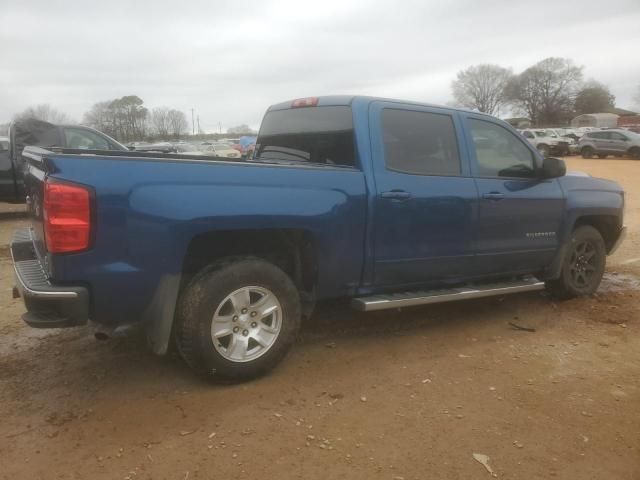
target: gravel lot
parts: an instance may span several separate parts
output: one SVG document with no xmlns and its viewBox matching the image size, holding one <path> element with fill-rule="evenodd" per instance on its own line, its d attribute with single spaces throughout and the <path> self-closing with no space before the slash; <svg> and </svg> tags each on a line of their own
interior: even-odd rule
<svg viewBox="0 0 640 480">
<path fill-rule="evenodd" d="M 89 327 L 50 332 L 31 329 L 21 322 L 22 301 L 11 299 L 12 273 L 7 244 L 13 229 L 27 222 L 19 216 L 20 206 L 0 206 L 0 336 L 0 479 L 169 479 L 260 478 L 447 479 L 492 478 L 472 454 L 484 454 L 499 479 L 640 479 L 640 162 L 629 160 L 587 160 L 568 158 L 569 168 L 620 181 L 627 191 L 626 223 L 631 230 L 625 244 L 609 261 L 606 277 L 599 293 L 593 297 L 557 303 L 541 292 L 369 314 L 357 314 L 340 305 L 325 306 L 303 328 L 299 342 L 284 363 L 269 376 L 243 385 L 209 385 L 196 378 L 176 356 L 158 358 L 147 352 L 138 334 L 97 344 Z M 535 328 L 535 333 L 513 330 L 508 321 Z"/>
</svg>

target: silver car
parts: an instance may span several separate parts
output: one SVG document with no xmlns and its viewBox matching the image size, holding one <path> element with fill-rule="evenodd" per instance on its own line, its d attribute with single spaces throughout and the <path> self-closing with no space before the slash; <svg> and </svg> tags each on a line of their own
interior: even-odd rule
<svg viewBox="0 0 640 480">
<path fill-rule="evenodd" d="M 630 131 L 621 129 L 606 129 L 608 130 L 591 131 L 584 134 L 581 138 L 578 144 L 579 151 L 583 158 L 592 158 L 596 156 L 599 158 L 605 158 L 609 155 L 620 157 L 626 154 L 635 159 L 640 159 L 640 135 Z"/>
</svg>

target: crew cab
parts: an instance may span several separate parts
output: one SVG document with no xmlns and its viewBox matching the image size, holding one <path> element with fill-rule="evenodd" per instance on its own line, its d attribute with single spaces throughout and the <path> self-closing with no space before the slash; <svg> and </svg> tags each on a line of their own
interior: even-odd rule
<svg viewBox="0 0 640 480">
<path fill-rule="evenodd" d="M 16 294 L 23 296 L 28 311 L 23 318 L 32 327 L 68 327 L 93 322 L 101 334 L 139 322 L 146 330 L 151 349 L 163 355 L 173 340 L 187 363 L 205 376 L 244 379 L 262 374 L 278 363 L 293 344 L 302 318 L 310 316 L 317 301 L 349 297 L 354 308 L 368 311 L 544 289 L 561 298 L 592 294 L 600 283 L 607 255 L 615 251 L 623 237 L 624 192 L 617 183 L 584 175 L 567 175 L 563 160 L 545 158 L 508 124 L 486 114 L 407 101 L 355 96 L 333 96 L 299 99 L 270 106 L 263 119 L 253 156 L 248 162 L 198 156 L 25 148 L 26 186 L 33 226 L 16 233 L 11 247 L 17 278 Z"/>
<path fill-rule="evenodd" d="M 25 201 L 25 191 L 24 193 L 22 150 L 27 146 L 39 146 L 51 149 L 65 148 L 83 150 L 107 150 L 124 151 L 128 149 L 112 138 L 99 131 L 87 126 L 77 125 L 58 125 L 32 118 L 19 120 L 9 125 L 9 137 L 0 137 L 0 202 L 21 203 Z"/>
</svg>

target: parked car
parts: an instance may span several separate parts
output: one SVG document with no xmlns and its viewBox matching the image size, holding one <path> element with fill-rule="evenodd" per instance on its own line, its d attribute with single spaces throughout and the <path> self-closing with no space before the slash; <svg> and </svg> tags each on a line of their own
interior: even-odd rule
<svg viewBox="0 0 640 480">
<path fill-rule="evenodd" d="M 17 184 L 12 166 L 9 150 L 9 138 L 4 136 L 0 136 L 0 201 L 13 202 L 20 198 L 16 190 Z"/>
<path fill-rule="evenodd" d="M 57 125 L 34 119 L 27 119 L 12 123 L 9 128 L 8 145 L 4 141 L 0 156 L 0 201 L 16 203 L 20 203 L 25 201 L 23 178 L 24 163 L 22 153 L 25 146 L 41 146 L 50 149 L 67 149 L 101 151 L 129 151 L 126 147 L 107 135 L 92 128 L 79 125 Z"/>
<path fill-rule="evenodd" d="M 608 130 L 591 131 L 586 133 L 580 140 L 578 147 L 583 158 L 592 158 L 596 156 L 603 159 L 610 155 L 621 157 L 626 154 L 635 159 L 640 159 L 640 135 L 624 129 L 606 129 Z"/>
<path fill-rule="evenodd" d="M 577 147 L 579 137 L 572 129 L 564 128 L 551 128 L 546 130 L 552 138 L 556 138 L 562 141 L 568 142 L 567 149 L 560 153 L 560 155 L 575 154 L 579 151 Z"/>
<path fill-rule="evenodd" d="M 132 147 L 133 151 L 143 152 L 166 153 L 175 153 L 177 150 L 175 145 L 169 142 L 145 143 L 140 142 L 139 144 Z"/>
<path fill-rule="evenodd" d="M 563 156 L 569 153 L 569 142 L 550 131 L 545 129 L 524 129 L 521 133 L 541 154 L 544 158 L 550 155 L 558 155 Z"/>
<path fill-rule="evenodd" d="M 16 232 L 11 247 L 19 292 L 28 308 L 23 320 L 35 328 L 69 327 L 93 321 L 102 337 L 119 327 L 142 322 L 155 353 L 166 354 L 172 339 L 189 366 L 205 376 L 244 379 L 265 373 L 283 358 L 295 340 L 302 316 L 308 317 L 318 301 L 347 296 L 355 309 L 370 311 L 544 289 L 561 298 L 593 294 L 599 286 L 608 253 L 614 252 L 624 235 L 623 218 L 624 192 L 617 183 L 584 175 L 567 175 L 563 160 L 544 157 L 508 124 L 483 113 L 402 101 L 366 97 L 334 96 L 301 99 L 270 106 L 261 125 L 253 161 L 236 162 L 172 155 L 120 152 L 84 153 L 27 147 L 28 170 L 25 182 L 31 205 L 32 227 Z"/>
<path fill-rule="evenodd" d="M 211 157 L 222 157 L 235 159 L 239 159 L 241 156 L 239 152 L 227 144 L 218 143 L 214 144 L 202 144 L 196 145 L 192 144 L 178 145 L 176 149 L 177 154 L 190 155 L 197 155 Z"/>
<path fill-rule="evenodd" d="M 236 159 L 241 157 L 241 153 L 230 145 L 222 143 L 216 143 L 211 146 L 207 148 L 206 153 L 208 155 L 214 154 L 212 155 L 219 157 L 232 158 Z"/>
</svg>

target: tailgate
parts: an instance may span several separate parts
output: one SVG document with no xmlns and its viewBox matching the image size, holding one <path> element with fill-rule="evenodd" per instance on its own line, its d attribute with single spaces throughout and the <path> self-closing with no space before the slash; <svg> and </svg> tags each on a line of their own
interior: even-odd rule
<svg viewBox="0 0 640 480">
<path fill-rule="evenodd" d="M 44 235 L 43 217 L 44 181 L 47 175 L 45 162 L 43 161 L 46 151 L 38 148 L 28 147 L 23 152 L 23 156 L 25 163 L 24 181 L 27 207 L 28 213 L 31 223 L 31 234 L 36 254 L 42 263 L 43 267 L 48 271 L 48 266 L 46 246 Z"/>
</svg>

